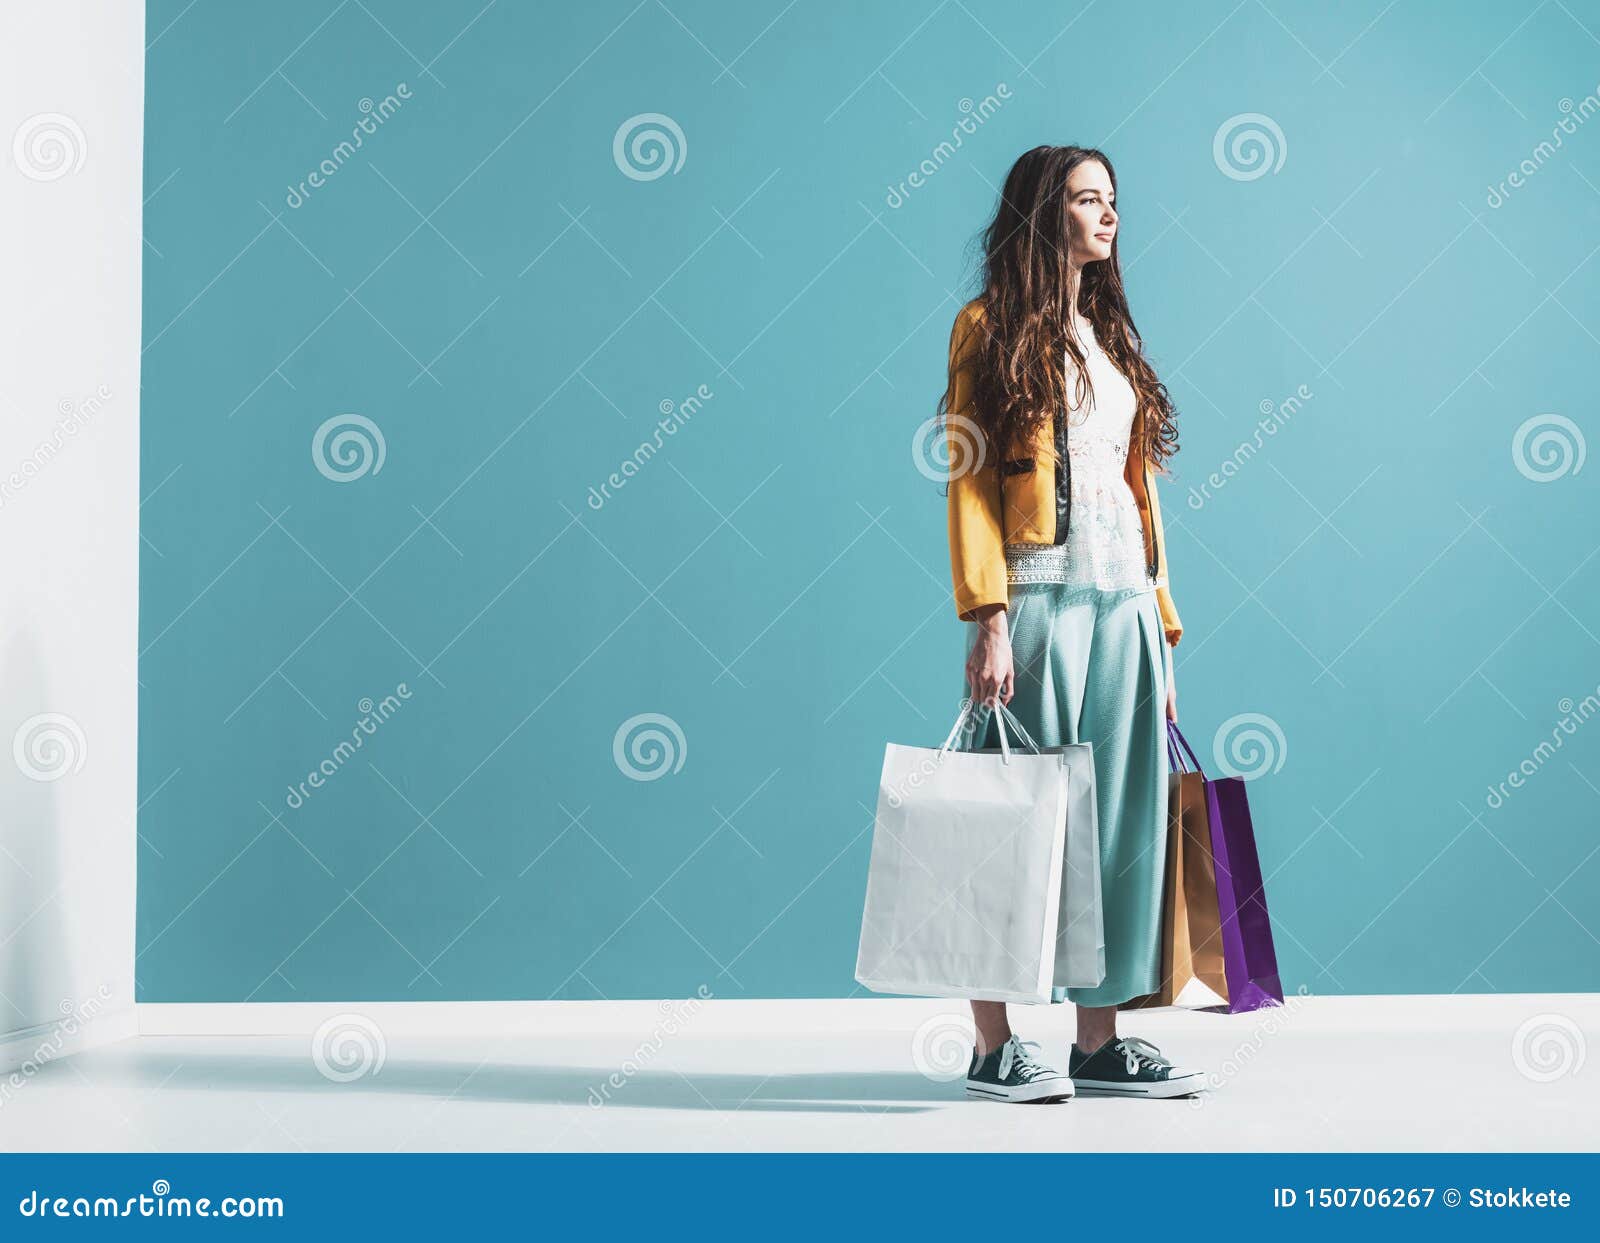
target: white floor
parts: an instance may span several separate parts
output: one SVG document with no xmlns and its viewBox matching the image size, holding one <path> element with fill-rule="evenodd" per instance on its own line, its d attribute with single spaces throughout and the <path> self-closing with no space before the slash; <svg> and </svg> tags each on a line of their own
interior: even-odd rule
<svg viewBox="0 0 1600 1243">
<path fill-rule="evenodd" d="M 941 1079 L 941 1067 L 965 1066 L 970 1020 L 962 1003 L 874 998 L 860 1000 L 140 1007 L 141 1035 L 12 1077 L 0 1100 L 0 1150 L 715 1150 L 1126 1150 L 1421 1151 L 1594 1150 L 1600 1137 L 1600 1066 L 1584 1065 L 1588 1046 L 1600 1038 L 1600 996 L 1568 995 L 1294 998 L 1285 1009 L 1236 1016 L 1169 1010 L 1124 1015 L 1120 1031 L 1154 1040 L 1174 1060 L 1213 1074 L 1213 1090 L 1194 1101 L 1075 1100 L 1061 1105 L 1021 1107 L 965 1099 L 961 1078 Z M 1072 1009 L 1012 1007 L 1017 1034 L 1042 1042 L 1042 1054 L 1064 1068 Z"/>
</svg>

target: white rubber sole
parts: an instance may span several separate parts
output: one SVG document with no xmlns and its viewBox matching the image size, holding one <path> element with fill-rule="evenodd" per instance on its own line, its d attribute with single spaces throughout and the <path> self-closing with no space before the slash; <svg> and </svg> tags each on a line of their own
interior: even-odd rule
<svg viewBox="0 0 1600 1243">
<path fill-rule="evenodd" d="M 1070 1100 L 1075 1093 L 1077 1087 L 1071 1079 L 1064 1077 L 1056 1080 L 1035 1082 L 1011 1088 L 968 1083 L 966 1089 L 968 1097 L 1005 1103 L 1052 1103 Z"/>
<path fill-rule="evenodd" d="M 1196 1071 L 1189 1074 L 1159 1082 L 1138 1084 L 1129 1084 L 1077 1079 L 1073 1081 L 1077 1094 L 1085 1096 L 1142 1098 L 1147 1099 L 1166 1099 L 1193 1095 L 1207 1088 L 1203 1072 Z"/>
</svg>

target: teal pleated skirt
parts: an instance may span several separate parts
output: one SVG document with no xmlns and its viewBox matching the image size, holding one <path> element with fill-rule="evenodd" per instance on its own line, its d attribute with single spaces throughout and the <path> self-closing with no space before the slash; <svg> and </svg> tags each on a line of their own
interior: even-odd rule
<svg viewBox="0 0 1600 1243">
<path fill-rule="evenodd" d="M 1009 708 L 1040 746 L 1090 742 L 1094 759 L 1106 951 L 1106 976 L 1098 987 L 1054 987 L 1051 1001 L 1102 1008 L 1153 992 L 1158 988 L 1168 786 L 1165 642 L 1154 591 L 1110 592 L 1051 584 L 1012 584 L 1008 609 L 1016 688 Z M 966 746 L 999 746 L 992 714 L 986 707 L 979 712 Z M 978 626 L 967 623 L 966 651 L 970 651 Z"/>
</svg>

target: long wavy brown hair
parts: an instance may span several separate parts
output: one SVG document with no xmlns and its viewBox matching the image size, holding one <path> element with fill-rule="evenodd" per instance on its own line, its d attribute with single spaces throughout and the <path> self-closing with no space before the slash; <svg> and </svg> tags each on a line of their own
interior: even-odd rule
<svg viewBox="0 0 1600 1243">
<path fill-rule="evenodd" d="M 1093 159 L 1104 165 L 1114 192 L 1117 178 L 1110 159 L 1097 149 L 1074 146 L 1038 146 L 1019 157 L 1008 174 L 995 215 L 982 235 L 984 311 L 976 349 L 968 356 L 973 372 L 972 413 L 991 445 L 1008 446 L 1025 456 L 1043 426 L 1070 407 L 1080 407 L 1092 392 L 1082 348 L 1070 330 L 1073 297 L 1106 354 L 1129 381 L 1137 396 L 1135 434 L 1144 433 L 1147 457 L 1160 470 L 1178 447 L 1175 412 L 1166 389 L 1145 357 L 1128 305 L 1120 271 L 1118 230 L 1108 259 L 1082 265 L 1077 290 L 1069 260 L 1070 226 L 1068 179 L 1074 167 Z M 1069 402 L 1065 353 L 1075 361 L 1076 382 Z M 949 390 L 939 403 L 940 416 L 948 416 Z"/>
</svg>

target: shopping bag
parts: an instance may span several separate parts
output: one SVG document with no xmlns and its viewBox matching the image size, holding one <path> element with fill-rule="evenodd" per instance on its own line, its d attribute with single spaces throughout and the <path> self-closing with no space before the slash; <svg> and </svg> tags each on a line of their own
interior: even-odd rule
<svg viewBox="0 0 1600 1243">
<path fill-rule="evenodd" d="M 1167 1006 L 1198 1009 L 1226 1007 L 1229 1002 L 1204 775 L 1187 769 L 1172 739 L 1169 726 L 1168 751 L 1170 768 L 1166 833 L 1166 869 L 1162 900 L 1161 983 L 1155 993 L 1123 1002 L 1119 1008 L 1132 1009 Z"/>
<path fill-rule="evenodd" d="M 1014 750 L 1002 723 L 998 753 L 957 750 L 952 746 L 975 706 L 967 699 L 941 748 L 888 744 L 883 760 L 855 978 L 874 992 L 1040 1004 L 1049 1003 L 1054 972 L 1069 790 L 1068 761 L 1063 755 Z"/>
<path fill-rule="evenodd" d="M 1060 753 L 1066 762 L 1068 777 L 1068 803 L 1063 872 L 1053 984 L 1059 987 L 1097 988 L 1106 976 L 1106 951 L 1102 896 L 1102 878 L 1096 792 L 1092 746 L 1087 742 L 1040 749 Z"/>
<path fill-rule="evenodd" d="M 1056 987 L 1096 987 L 1105 979 L 1106 961 L 1097 802 L 1092 744 L 1086 742 L 1041 748 L 1004 704 L 1000 708 L 1012 735 L 1030 750 L 1062 755 L 1068 771 L 1068 804 L 1053 983 Z M 973 715 L 977 737 L 986 737 L 982 709 Z M 995 752 L 998 748 L 983 747 L 978 752 Z"/>
<path fill-rule="evenodd" d="M 1205 778 L 1194 752 L 1174 722 L 1169 722 L 1169 735 L 1194 766 L 1203 783 L 1215 875 L 1229 1012 L 1238 1013 L 1284 1003 L 1256 842 L 1243 777 Z"/>
</svg>

